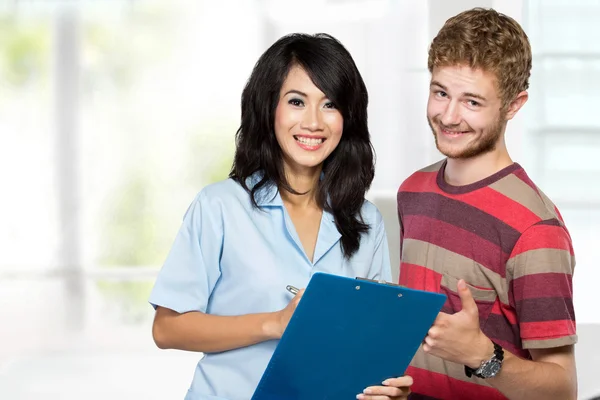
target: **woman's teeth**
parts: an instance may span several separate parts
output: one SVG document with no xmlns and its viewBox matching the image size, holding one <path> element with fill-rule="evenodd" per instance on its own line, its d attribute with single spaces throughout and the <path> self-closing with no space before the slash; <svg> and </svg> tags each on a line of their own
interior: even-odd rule
<svg viewBox="0 0 600 400">
<path fill-rule="evenodd" d="M 315 146 L 321 144 L 324 140 L 325 139 L 319 138 L 313 138 L 299 137 L 295 137 L 296 140 L 301 143 L 307 145 L 311 146 Z"/>
</svg>

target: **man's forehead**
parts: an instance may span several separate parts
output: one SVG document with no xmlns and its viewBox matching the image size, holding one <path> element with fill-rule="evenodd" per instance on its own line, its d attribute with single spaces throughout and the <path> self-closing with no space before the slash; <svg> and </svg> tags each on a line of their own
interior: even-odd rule
<svg viewBox="0 0 600 400">
<path fill-rule="evenodd" d="M 496 95 L 496 78 L 493 74 L 480 68 L 474 68 L 464 65 L 456 65 L 452 66 L 437 66 L 433 68 L 431 78 L 431 83 L 442 87 L 448 90 L 467 92 L 474 92 L 486 97 Z"/>
</svg>

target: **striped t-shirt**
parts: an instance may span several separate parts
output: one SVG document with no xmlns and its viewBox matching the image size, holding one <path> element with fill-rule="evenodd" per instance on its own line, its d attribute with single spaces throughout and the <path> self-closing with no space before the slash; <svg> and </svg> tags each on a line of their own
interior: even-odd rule
<svg viewBox="0 0 600 400">
<path fill-rule="evenodd" d="M 478 182 L 460 187 L 447 184 L 444 179 L 445 161 L 441 161 L 410 176 L 400 187 L 397 198 L 401 233 L 401 251 L 400 284 L 411 288 L 444 293 L 449 297 L 442 311 L 451 314 L 461 310 L 461 302 L 457 292 L 457 279 L 465 279 L 478 306 L 481 328 L 485 335 L 512 353 L 525 358 L 531 358 L 528 349 L 550 348 L 574 344 L 577 340 L 573 305 L 572 276 L 575 263 L 571 239 L 557 208 L 533 183 L 519 164 L 514 164 Z M 483 379 L 466 377 L 463 366 L 426 354 L 420 348 L 406 373 L 414 378 L 411 399 L 506 399 Z"/>
</svg>

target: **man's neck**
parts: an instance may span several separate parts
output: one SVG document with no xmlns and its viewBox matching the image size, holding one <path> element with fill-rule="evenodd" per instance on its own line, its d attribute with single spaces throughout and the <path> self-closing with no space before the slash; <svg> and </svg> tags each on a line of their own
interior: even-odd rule
<svg viewBox="0 0 600 400">
<path fill-rule="evenodd" d="M 494 151 L 468 159 L 456 159 L 448 158 L 444 176 L 444 180 L 449 184 L 455 186 L 465 186 L 482 180 L 513 164 L 513 162 L 505 148 L 503 151 Z"/>
</svg>

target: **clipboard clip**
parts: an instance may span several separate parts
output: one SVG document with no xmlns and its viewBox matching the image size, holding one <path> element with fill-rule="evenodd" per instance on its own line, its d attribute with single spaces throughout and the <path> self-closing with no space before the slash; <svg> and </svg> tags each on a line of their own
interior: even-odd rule
<svg viewBox="0 0 600 400">
<path fill-rule="evenodd" d="M 388 282 L 384 280 L 378 280 L 360 277 L 356 277 L 355 280 L 365 281 L 393 286 L 405 288 L 405 286 L 398 284 L 390 282 Z"/>
</svg>

